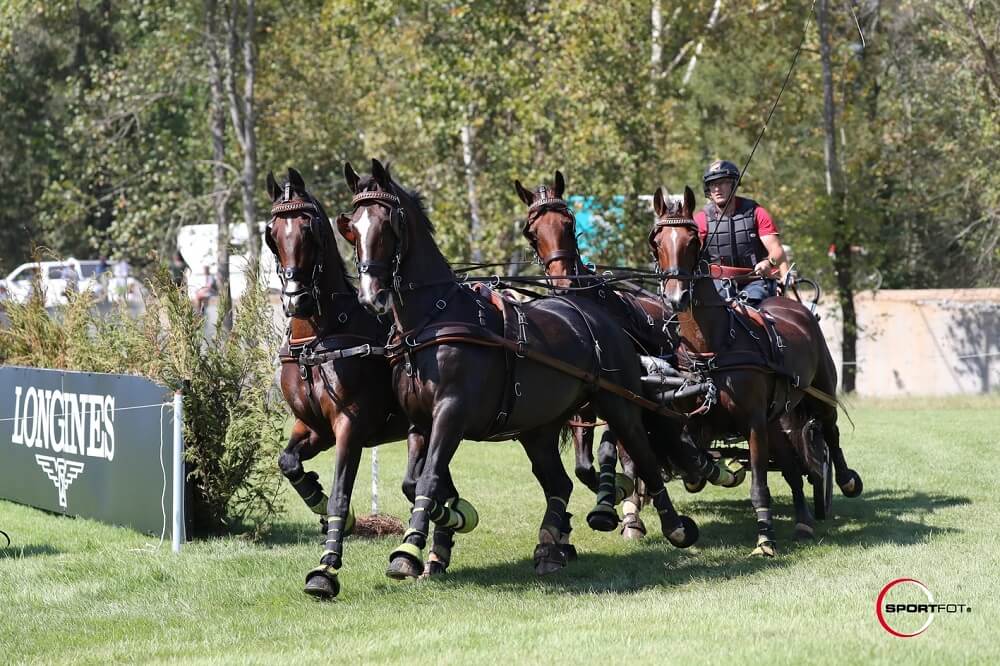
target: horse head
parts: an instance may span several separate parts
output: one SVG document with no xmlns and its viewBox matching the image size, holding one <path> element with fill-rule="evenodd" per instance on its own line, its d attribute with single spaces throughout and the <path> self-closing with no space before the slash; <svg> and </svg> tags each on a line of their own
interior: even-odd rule
<svg viewBox="0 0 1000 666">
<path fill-rule="evenodd" d="M 562 197 L 565 185 L 562 173 L 556 170 L 553 186 L 540 185 L 531 193 L 516 179 L 515 188 L 520 198 L 528 207 L 528 213 L 521 232 L 529 242 L 546 274 L 557 278 L 577 274 L 580 264 L 576 233 L 575 218 L 568 204 Z M 572 280 L 552 280 L 552 286 L 560 289 L 572 286 Z"/>
<path fill-rule="evenodd" d="M 287 181 L 279 187 L 272 172 L 267 175 L 267 190 L 271 200 L 271 217 L 266 226 L 264 241 L 275 257 L 278 274 L 282 283 L 281 298 L 286 317 L 307 318 L 321 314 L 320 284 L 331 250 L 336 255 L 335 244 L 327 215 L 321 205 L 307 190 L 300 172 L 289 168 Z"/>
<path fill-rule="evenodd" d="M 352 194 L 353 214 L 338 216 L 337 227 L 342 236 L 354 246 L 360 281 L 359 300 L 368 310 L 377 315 L 384 315 L 391 310 L 393 303 L 393 282 L 407 253 L 409 242 L 406 208 L 406 194 L 392 182 L 388 167 L 372 158 L 372 176 L 359 176 L 349 162 L 344 167 L 345 180 Z"/>
<path fill-rule="evenodd" d="M 686 186 L 683 195 L 671 195 L 662 188 L 657 189 L 654 196 L 655 223 L 648 236 L 648 242 L 662 278 L 661 293 L 676 312 L 682 311 L 691 305 L 691 283 L 696 276 L 701 248 L 701 243 L 697 225 L 693 218 L 695 196 L 691 188 Z"/>
</svg>

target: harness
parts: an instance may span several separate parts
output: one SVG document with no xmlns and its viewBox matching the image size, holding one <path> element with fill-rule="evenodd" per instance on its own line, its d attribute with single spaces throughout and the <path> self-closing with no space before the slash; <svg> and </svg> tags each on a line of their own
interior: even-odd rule
<svg viewBox="0 0 1000 666">
<path fill-rule="evenodd" d="M 801 378 L 790 373 L 785 366 L 783 356 L 784 342 L 775 327 L 775 321 L 769 313 L 752 308 L 745 303 L 735 300 L 726 302 L 730 325 L 726 348 L 717 352 L 696 352 L 688 349 L 683 342 L 677 349 L 678 368 L 711 380 L 713 373 L 738 369 L 773 373 L 786 381 L 776 382 L 771 401 L 771 419 L 788 406 L 791 389 L 795 388 L 835 407 L 840 406 L 836 398 L 811 386 L 801 386 Z M 687 289 L 693 302 L 693 284 L 700 279 L 722 279 L 740 282 L 759 278 L 749 268 L 725 266 L 701 258 L 694 271 L 678 269 L 659 270 L 661 280 L 675 279 L 687 282 Z M 698 233 L 697 224 L 689 217 L 668 215 L 657 218 L 647 238 L 648 245 L 656 252 L 656 234 L 664 227 L 685 227 Z M 737 337 L 736 330 L 739 325 L 754 341 L 758 349 L 754 351 L 727 350 Z M 762 330 L 764 339 L 759 334 Z"/>
</svg>

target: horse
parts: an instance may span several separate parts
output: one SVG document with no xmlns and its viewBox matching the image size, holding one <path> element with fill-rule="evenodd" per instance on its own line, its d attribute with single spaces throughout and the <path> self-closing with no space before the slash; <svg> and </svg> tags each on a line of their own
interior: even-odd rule
<svg viewBox="0 0 1000 666">
<path fill-rule="evenodd" d="M 804 497 L 801 467 L 793 449 L 781 435 L 781 422 L 799 441 L 803 464 L 819 449 L 828 451 L 836 470 L 837 482 L 845 496 L 854 497 L 861 493 L 862 481 L 857 472 L 848 468 L 839 442 L 836 368 L 815 316 L 801 304 L 785 297 L 772 297 L 760 303 L 760 317 L 737 302 L 725 302 L 719 295 L 712 278 L 740 280 L 752 277 L 750 271 L 708 264 L 693 215 L 695 195 L 687 186 L 682 197 L 672 197 L 659 187 L 654 195 L 655 222 L 647 238 L 660 270 L 662 295 L 671 304 L 679 319 L 680 343 L 677 352 L 679 367 L 710 379 L 718 389 L 716 406 L 705 402 L 699 415 L 687 427 L 701 444 L 735 432 L 748 440 L 751 472 L 750 496 L 757 523 L 757 543 L 751 554 L 773 557 L 776 551 L 767 474 L 772 454 L 792 490 L 796 516 L 796 538 L 813 539 L 813 521 Z M 814 466 L 813 483 L 820 483 Z"/>
<path fill-rule="evenodd" d="M 356 289 L 349 281 L 330 221 L 321 203 L 308 192 L 300 172 L 289 168 L 287 182 L 279 187 L 272 172 L 267 175 L 267 190 L 273 204 L 263 240 L 274 256 L 280 281 L 283 310 L 289 321 L 285 340 L 279 352 L 281 362 L 280 383 L 283 395 L 296 419 L 287 445 L 279 457 L 279 468 L 309 508 L 325 518 L 327 541 L 321 564 L 306 575 L 305 593 L 322 598 L 334 598 L 340 591 L 338 574 L 343 562 L 343 539 L 354 526 L 350 500 L 363 448 L 407 438 L 409 458 L 403 489 L 411 501 L 423 460 L 423 439 L 411 430 L 392 389 L 389 366 L 381 352 L 390 327 L 360 307 Z M 332 495 L 327 498 L 315 472 L 304 473 L 302 463 L 336 444 L 336 465 Z M 445 569 L 450 556 L 451 534 L 444 530 L 435 534 L 435 547 L 441 555 L 439 564 L 429 575 Z"/>
<path fill-rule="evenodd" d="M 417 484 L 416 499 L 402 544 L 391 553 L 387 576 L 400 580 L 419 573 L 430 522 L 449 525 L 462 523 L 449 507 L 441 482 L 461 441 L 518 439 L 531 462 L 533 472 L 544 493 L 546 505 L 533 558 L 537 575 L 561 570 L 576 553 L 569 543 L 571 527 L 567 505 L 573 487 L 559 456 L 559 432 L 569 416 L 588 400 L 621 436 L 660 514 L 662 532 L 674 546 L 685 548 L 697 541 L 698 529 L 693 520 L 676 512 L 666 491 L 644 429 L 639 406 L 622 396 L 640 393 L 640 363 L 630 341 L 613 320 L 587 300 L 555 296 L 522 305 L 509 301 L 492 305 L 492 296 L 461 286 L 438 247 L 420 195 L 398 186 L 383 163 L 373 158 L 371 176 L 359 176 L 349 163 L 345 164 L 344 178 L 353 196 L 354 213 L 337 218 L 340 234 L 353 245 L 360 278 L 359 299 L 376 316 L 392 315 L 396 332 L 389 352 L 397 398 L 414 428 L 427 436 L 427 460 Z"/>
<path fill-rule="evenodd" d="M 554 290 L 572 289 L 591 299 L 615 318 L 632 339 L 637 350 L 646 355 L 661 356 L 672 354 L 674 340 L 669 331 L 672 312 L 657 295 L 632 285 L 623 290 L 612 287 L 590 267 L 584 264 L 578 247 L 575 217 L 563 197 L 565 182 L 563 174 L 556 169 L 552 186 L 543 184 L 529 192 L 518 179 L 514 181 L 515 191 L 528 209 L 522 231 Z M 627 482 L 634 490 L 624 502 L 621 532 L 624 538 L 636 539 L 646 535 L 646 529 L 639 515 L 642 501 L 633 463 L 610 429 L 605 431 L 599 450 L 600 481 L 593 467 L 593 410 L 587 404 L 573 421 L 576 477 L 595 493 L 602 492 L 598 483 L 608 486 L 614 481 L 615 453 L 620 457 Z M 713 459 L 695 447 L 675 421 L 645 413 L 647 427 L 655 431 L 655 441 L 672 443 L 673 460 L 677 462 L 689 480 L 685 486 L 694 492 L 704 486 L 704 480 L 726 487 L 737 485 L 743 479 L 721 464 L 717 467 Z M 596 529 L 612 530 L 619 523 L 614 509 L 598 504 L 605 512 L 588 515 L 588 522 Z"/>
</svg>

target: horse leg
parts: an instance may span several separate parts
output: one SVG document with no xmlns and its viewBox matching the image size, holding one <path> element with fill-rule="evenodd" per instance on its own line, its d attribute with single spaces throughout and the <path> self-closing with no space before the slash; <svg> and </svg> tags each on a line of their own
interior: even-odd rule
<svg viewBox="0 0 1000 666">
<path fill-rule="evenodd" d="M 635 464 L 628 452 L 619 443 L 618 452 L 621 461 L 624 477 L 632 481 L 632 491 L 623 501 L 623 514 L 621 531 L 623 538 L 630 540 L 643 538 L 647 532 L 646 528 L 640 516 L 642 505 L 641 484 L 637 482 L 637 477 Z"/>
<path fill-rule="evenodd" d="M 786 435 L 782 429 L 782 424 L 776 421 L 771 424 L 769 435 L 769 440 L 774 442 L 774 457 L 781 470 L 782 475 L 791 489 L 796 521 L 794 539 L 799 540 L 814 539 L 814 518 L 805 497 L 802 470 L 795 453 L 790 437 L 802 436 L 800 430 L 793 428 L 790 435 Z"/>
<path fill-rule="evenodd" d="M 575 474 L 577 478 L 596 494 L 598 490 L 598 477 L 593 465 L 593 448 L 594 426 L 572 426 L 572 433 L 574 442 L 575 464 Z M 595 415 L 591 406 L 585 405 L 574 417 L 578 422 L 593 423 L 595 419 Z"/>
<path fill-rule="evenodd" d="M 440 495 L 442 490 L 449 490 L 442 483 L 442 479 L 447 479 L 447 468 L 461 440 L 461 431 L 456 425 L 461 423 L 460 413 L 463 406 L 456 404 L 454 409 L 437 409 L 427 447 L 426 460 L 416 482 L 414 502 L 408 528 L 404 535 L 403 543 L 390 554 L 390 563 L 385 575 L 393 579 L 417 578 L 424 571 L 423 550 L 426 545 L 431 521 L 460 532 L 472 531 L 478 522 L 478 516 L 471 512 L 465 512 L 459 507 L 446 506 L 446 498 Z"/>
<path fill-rule="evenodd" d="M 759 410 L 751 416 L 749 440 L 751 479 L 750 498 L 754 509 L 758 532 L 757 545 L 751 554 L 772 557 L 776 555 L 776 548 L 771 511 L 771 499 L 767 482 L 769 463 L 768 428 L 764 411 Z"/>
<path fill-rule="evenodd" d="M 568 561 L 576 558 L 576 550 L 569 542 L 571 528 L 570 523 L 571 515 L 566 510 L 573 485 L 563 466 L 558 449 L 558 426 L 548 426 L 519 435 L 519 439 L 532 464 L 532 471 L 542 488 L 546 498 L 546 509 L 539 531 L 539 541 L 533 553 L 536 574 L 543 575 L 554 572 L 564 567 Z"/>
<path fill-rule="evenodd" d="M 353 428 L 349 418 L 343 417 L 339 421 L 336 431 L 336 462 L 333 491 L 328 503 L 328 529 L 326 547 L 320 561 L 320 565 L 309 572 L 306 577 L 305 593 L 325 599 L 334 598 L 339 592 L 338 574 L 342 565 L 343 547 L 343 540 L 353 527 L 354 516 L 351 510 L 350 501 L 363 450 L 362 443 Z"/>
<path fill-rule="evenodd" d="M 457 530 L 455 526 L 435 522 L 435 528 L 433 534 L 433 544 L 424 569 L 423 577 L 445 573 L 450 563 L 454 544 L 454 536 Z M 464 498 L 460 497 L 451 476 L 450 469 L 446 468 L 441 480 L 446 507 L 461 516 L 461 532 L 471 532 L 478 524 L 478 512 L 472 504 Z"/>
<path fill-rule="evenodd" d="M 858 472 L 848 467 L 840 443 L 840 435 L 834 414 L 834 418 L 821 421 L 823 435 L 828 447 L 835 472 L 835 479 L 844 496 L 851 498 L 858 497 L 862 493 L 863 487 L 862 480 Z"/>
<path fill-rule="evenodd" d="M 603 433 L 601 443 L 598 450 L 598 459 L 600 470 L 598 487 L 595 507 L 587 514 L 587 523 L 594 530 L 607 532 L 612 531 L 617 527 L 620 521 L 615 505 L 616 501 L 616 476 L 617 456 L 616 437 L 609 428 Z"/>
<path fill-rule="evenodd" d="M 295 420 L 287 446 L 279 456 L 278 465 L 282 473 L 291 484 L 303 501 L 315 514 L 319 515 L 324 535 L 326 531 L 326 514 L 329 497 L 323 492 L 317 472 L 305 472 L 301 463 L 314 457 L 326 448 L 319 436 L 300 420 Z"/>
<path fill-rule="evenodd" d="M 619 435 L 626 450 L 636 465 L 636 469 L 645 485 L 660 518 L 662 534 L 676 547 L 685 548 L 697 542 L 699 532 L 697 526 L 690 517 L 677 514 L 670 499 L 660 473 L 659 463 L 649 444 L 638 406 L 618 396 L 606 392 L 598 393 L 598 412 L 608 423 L 610 428 Z"/>
</svg>

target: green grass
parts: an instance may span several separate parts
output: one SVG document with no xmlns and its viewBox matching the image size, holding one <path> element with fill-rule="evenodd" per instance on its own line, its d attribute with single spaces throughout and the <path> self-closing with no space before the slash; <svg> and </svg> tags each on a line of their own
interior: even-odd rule
<svg viewBox="0 0 1000 666">
<path fill-rule="evenodd" d="M 580 560 L 547 579 L 535 578 L 530 559 L 544 506 L 542 496 L 519 445 L 467 443 L 460 449 L 453 467 L 460 490 L 478 506 L 482 521 L 475 533 L 460 536 L 449 575 L 430 581 L 396 583 L 383 576 L 387 556 L 397 539 L 348 540 L 339 600 L 321 605 L 301 593 L 303 576 L 321 554 L 316 521 L 289 492 L 289 513 L 264 544 L 232 538 L 193 542 L 178 557 L 146 535 L 85 520 L 64 518 L 0 501 L 0 528 L 10 533 L 15 545 L 0 552 L 0 659 L 5 662 L 389 663 L 618 663 L 629 655 L 644 663 L 920 663 L 1000 663 L 994 632 L 1000 618 L 997 567 L 1000 484 L 993 459 L 1000 443 L 1000 397 L 913 402 L 854 402 L 855 433 L 845 424 L 844 445 L 849 462 L 864 476 L 865 495 L 852 501 L 836 493 L 833 519 L 817 525 L 817 544 L 793 544 L 790 496 L 781 476 L 772 473 L 770 484 L 776 507 L 780 556 L 771 561 L 747 558 L 755 537 L 746 485 L 729 491 L 712 487 L 692 497 L 676 484 L 668 486 L 680 510 L 693 516 L 701 526 L 701 541 L 686 552 L 672 548 L 658 533 L 652 511 L 643 511 L 652 536 L 637 544 L 588 530 L 583 519 L 593 498 L 578 489 L 571 501 Z M 972 614 L 938 616 L 924 635 L 903 641 L 881 630 L 874 614 L 875 597 L 884 583 L 904 575 L 927 583 L 937 601 L 969 603 Z M 381 497 L 388 513 L 407 515 L 399 488 L 405 453 L 401 444 L 381 448 Z M 367 458 L 357 486 L 355 507 L 367 512 Z M 329 479 L 329 456 L 311 465 Z"/>
</svg>

